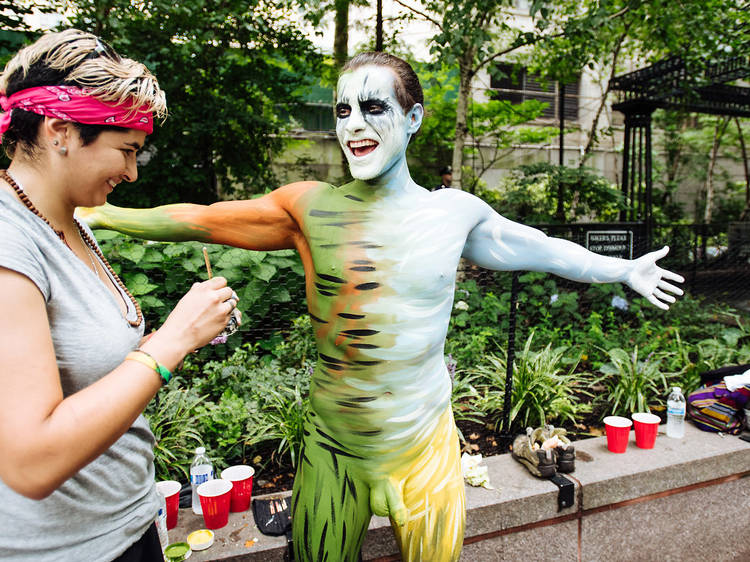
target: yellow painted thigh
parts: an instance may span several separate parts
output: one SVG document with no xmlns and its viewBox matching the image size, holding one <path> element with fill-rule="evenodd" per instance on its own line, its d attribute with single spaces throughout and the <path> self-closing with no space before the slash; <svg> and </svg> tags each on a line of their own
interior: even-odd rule
<svg viewBox="0 0 750 562">
<path fill-rule="evenodd" d="M 392 522 L 394 531 L 404 562 L 437 562 L 458 560 L 462 548 L 465 520 L 465 489 L 461 471 L 459 441 L 450 406 L 441 416 L 440 422 L 433 438 L 420 457 L 403 470 L 403 495 L 408 514 L 407 524 L 400 527 Z"/>
</svg>

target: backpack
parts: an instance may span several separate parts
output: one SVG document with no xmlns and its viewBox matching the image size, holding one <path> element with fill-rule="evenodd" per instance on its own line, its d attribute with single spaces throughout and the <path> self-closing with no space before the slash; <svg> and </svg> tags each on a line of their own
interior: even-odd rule
<svg viewBox="0 0 750 562">
<path fill-rule="evenodd" d="M 708 383 L 687 395 L 687 415 L 697 427 L 705 431 L 722 432 L 736 435 L 742 431 L 744 414 L 743 410 L 750 401 L 750 385 L 745 385 L 732 392 L 727 389 L 724 381 L 720 380 L 712 384 Z"/>
</svg>

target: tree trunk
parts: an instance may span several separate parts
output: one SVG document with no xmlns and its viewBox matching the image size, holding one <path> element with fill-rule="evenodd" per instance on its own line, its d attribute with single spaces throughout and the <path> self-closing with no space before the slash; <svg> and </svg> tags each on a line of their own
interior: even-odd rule
<svg viewBox="0 0 750 562">
<path fill-rule="evenodd" d="M 468 131 L 467 122 L 468 105 L 472 91 L 472 76 L 471 65 L 474 58 L 474 53 L 473 49 L 468 49 L 463 55 L 459 61 L 460 83 L 457 102 L 453 157 L 452 155 L 452 187 L 458 189 L 462 189 L 462 177 L 463 155 L 466 135 Z"/>
<path fill-rule="evenodd" d="M 346 63 L 348 56 L 348 30 L 349 0 L 335 0 L 335 25 L 334 48 L 334 59 L 336 66 L 339 70 Z"/>
<path fill-rule="evenodd" d="M 706 198 L 703 223 L 710 224 L 712 219 L 712 215 L 714 194 L 714 188 L 713 175 L 720 145 L 721 139 L 728 125 L 730 117 L 724 118 L 716 125 L 712 149 L 708 167 L 705 190 Z"/>
<path fill-rule="evenodd" d="M 377 0 L 376 11 L 376 28 L 375 47 L 375 51 L 382 52 L 383 50 L 383 21 L 382 0 Z"/>
<path fill-rule="evenodd" d="M 334 53 L 334 60 L 336 68 L 340 71 L 343 66 L 347 61 L 348 57 L 348 30 L 349 0 L 335 0 L 335 20 Z M 339 149 L 342 171 L 340 182 L 347 182 L 349 177 L 348 168 L 348 163 L 343 149 Z M 336 98 L 335 90 L 332 98 Z"/>
<path fill-rule="evenodd" d="M 745 220 L 750 212 L 750 169 L 745 141 L 743 131 L 738 117 L 734 117 L 734 120 L 737 127 L 739 140 L 741 149 L 741 156 L 744 167 L 745 179 L 746 184 L 745 193 L 745 207 L 740 217 L 740 220 Z"/>
<path fill-rule="evenodd" d="M 610 85 L 616 74 L 618 59 L 621 47 L 626 37 L 628 26 L 625 33 L 621 35 L 616 45 L 612 56 L 611 65 L 611 69 L 609 77 L 607 81 L 607 85 L 602 94 L 601 99 L 587 136 L 587 143 L 584 152 L 583 157 L 580 162 L 579 167 L 583 167 L 598 139 L 597 129 L 601 114 L 603 111 L 608 97 L 611 90 Z"/>
</svg>

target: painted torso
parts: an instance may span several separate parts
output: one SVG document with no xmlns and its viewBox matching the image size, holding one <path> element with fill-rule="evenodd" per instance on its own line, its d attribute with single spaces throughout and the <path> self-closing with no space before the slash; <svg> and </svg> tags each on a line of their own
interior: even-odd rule
<svg viewBox="0 0 750 562">
<path fill-rule="evenodd" d="M 444 363 L 443 347 L 453 301 L 455 273 L 467 235 L 467 228 L 459 225 L 447 200 L 420 188 L 388 197 L 380 197 L 359 181 L 338 188 L 320 183 L 296 200 L 293 213 L 307 243 L 314 271 L 307 270 L 307 297 L 320 356 L 310 387 L 312 408 L 340 442 L 384 469 L 411 456 L 432 434 L 439 416 L 450 403 L 451 382 Z"/>
</svg>

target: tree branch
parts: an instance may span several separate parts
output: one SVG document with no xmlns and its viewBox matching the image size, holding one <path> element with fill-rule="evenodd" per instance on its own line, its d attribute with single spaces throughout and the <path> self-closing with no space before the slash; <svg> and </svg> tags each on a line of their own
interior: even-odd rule
<svg viewBox="0 0 750 562">
<path fill-rule="evenodd" d="M 394 0 L 395 3 L 400 5 L 410 11 L 420 16 L 426 20 L 432 23 L 442 31 L 444 30 L 440 22 L 433 18 L 427 14 L 408 5 L 399 0 Z"/>
</svg>

